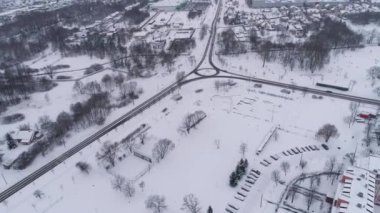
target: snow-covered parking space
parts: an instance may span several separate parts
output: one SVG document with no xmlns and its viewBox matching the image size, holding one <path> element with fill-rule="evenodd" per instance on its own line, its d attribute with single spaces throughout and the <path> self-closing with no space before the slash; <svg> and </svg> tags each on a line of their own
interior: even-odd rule
<svg viewBox="0 0 380 213">
<path fill-rule="evenodd" d="M 254 88 L 252 83 L 237 81 L 237 85 L 228 91 L 215 91 L 214 80 L 200 80 L 184 86 L 177 92 L 184 98 L 176 102 L 169 96 L 139 115 L 102 138 L 20 191 L 10 198 L 0 206 L 0 212 L 26 212 L 32 209 L 41 212 L 149 212 L 144 203 L 148 196 L 154 194 L 165 195 L 168 213 L 178 212 L 181 208 L 183 196 L 192 192 L 199 199 L 203 210 L 212 205 L 215 212 L 224 212 L 227 204 L 231 202 L 236 203 L 234 196 L 240 187 L 232 188 L 228 185 L 229 176 L 242 156 L 239 150 L 242 143 L 247 143 L 248 150 L 245 155 L 249 161 L 249 168 L 261 170 L 261 176 L 248 194 L 245 202 L 238 204 L 243 212 L 251 212 L 260 208 L 260 197 L 263 192 L 264 201 L 261 212 L 270 212 L 274 207 L 265 200 L 276 202 L 285 186 L 276 186 L 270 177 L 272 170 L 277 169 L 283 160 L 287 160 L 291 165 L 290 173 L 282 179 L 287 181 L 301 173 L 296 162 L 300 160 L 301 154 L 284 157 L 267 167 L 260 165 L 259 161 L 268 156 L 290 148 L 322 143 L 313 138 L 314 132 L 324 124 L 331 123 L 337 127 L 340 136 L 329 141 L 330 150 L 311 151 L 303 153 L 302 157 L 309 162 L 306 171 L 323 170 L 325 162 L 333 153 L 341 161 L 341 156 L 356 148 L 351 136 L 360 139 L 365 125 L 355 124 L 350 127 L 344 122 L 343 117 L 351 115 L 349 102 L 325 97 L 321 99 L 312 99 L 310 94 L 305 95 L 300 92 L 288 94 L 285 99 L 279 88 L 264 86 L 260 89 Z M 176 145 L 161 162 L 153 164 L 151 169 L 139 179 L 135 181 L 136 195 L 128 199 L 121 193 L 112 189 L 111 182 L 112 174 L 124 175 L 130 181 L 133 174 L 144 170 L 148 164 L 132 155 L 116 163 L 116 167 L 109 172 L 99 165 L 95 156 L 104 142 L 109 141 L 114 142 L 119 141 L 143 123 L 147 124 L 151 127 L 147 132 L 148 141 L 156 141 L 166 137 Z M 207 117 L 186 135 L 179 133 L 178 129 L 187 113 L 192 113 L 197 110 L 205 111 Z M 284 130 L 279 130 L 277 140 L 271 140 L 260 155 L 256 156 L 256 149 L 273 125 L 280 125 Z M 81 173 L 74 165 L 79 161 L 86 161 L 93 167 L 88 175 Z M 35 190 L 40 190 L 45 195 L 40 199 L 32 195 Z M 142 181 L 146 184 L 143 189 L 138 186 Z M 234 112 L 235 108 L 239 108 L 239 114 Z M 256 101 L 247 102 L 248 98 Z M 361 153 L 360 146 L 357 153 Z"/>
</svg>

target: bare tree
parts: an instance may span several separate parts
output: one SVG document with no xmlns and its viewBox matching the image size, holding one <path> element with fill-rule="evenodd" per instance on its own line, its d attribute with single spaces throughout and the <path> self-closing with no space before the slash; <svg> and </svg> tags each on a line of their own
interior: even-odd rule
<svg viewBox="0 0 380 213">
<path fill-rule="evenodd" d="M 189 194 L 184 196 L 183 201 L 182 207 L 181 209 L 189 213 L 198 213 L 202 210 L 201 209 L 198 198 L 196 198 L 193 194 Z"/>
<path fill-rule="evenodd" d="M 241 143 L 240 148 L 240 154 L 241 152 L 243 159 L 245 156 L 246 151 L 247 153 L 248 145 L 245 143 Z"/>
<path fill-rule="evenodd" d="M 214 85 L 216 90 L 219 91 L 219 90 L 221 86 L 221 82 L 219 80 L 215 80 Z"/>
<path fill-rule="evenodd" d="M 219 139 L 215 139 L 214 143 L 215 143 L 217 149 L 220 149 L 220 140 Z"/>
<path fill-rule="evenodd" d="M 320 128 L 316 134 L 316 137 L 319 138 L 323 138 L 325 141 L 326 143 L 332 137 L 337 137 L 338 135 L 338 131 L 336 127 L 334 125 L 330 124 L 326 124 Z"/>
<path fill-rule="evenodd" d="M 355 161 L 355 153 L 347 153 L 345 156 L 347 157 L 349 162 L 350 162 L 351 165 L 354 165 Z"/>
<path fill-rule="evenodd" d="M 102 89 L 100 84 L 98 82 L 94 81 L 91 81 L 87 83 L 83 86 L 82 91 L 83 94 L 92 95 L 96 94 L 101 93 Z"/>
<path fill-rule="evenodd" d="M 131 182 L 126 182 L 122 187 L 122 191 L 126 197 L 130 198 L 134 196 L 136 191 L 135 188 Z"/>
<path fill-rule="evenodd" d="M 350 108 L 351 112 L 355 112 L 359 105 L 357 102 L 350 102 Z"/>
<path fill-rule="evenodd" d="M 144 132 L 138 135 L 139 140 L 140 138 L 140 143 L 143 144 L 144 144 L 147 137 L 147 134 Z"/>
<path fill-rule="evenodd" d="M 185 72 L 183 71 L 181 71 L 177 73 L 176 76 L 176 80 L 177 84 L 181 84 L 180 83 L 185 77 Z"/>
<path fill-rule="evenodd" d="M 105 74 L 102 78 L 101 81 L 105 88 L 106 88 L 109 92 L 113 86 L 114 82 L 113 83 L 113 79 L 109 74 Z"/>
<path fill-rule="evenodd" d="M 307 206 L 307 210 L 309 210 L 312 204 L 316 198 L 316 188 L 314 185 L 306 194 L 307 199 L 306 200 Z"/>
<path fill-rule="evenodd" d="M 118 143 L 111 143 L 108 142 L 104 143 L 100 151 L 96 153 L 96 158 L 101 161 L 107 163 L 108 163 L 113 167 L 115 164 L 116 153 L 118 149 Z"/>
<path fill-rule="evenodd" d="M 35 190 L 33 194 L 36 198 L 41 199 L 44 197 L 44 193 L 40 190 Z"/>
<path fill-rule="evenodd" d="M 318 176 L 315 176 L 316 187 L 317 185 L 319 187 L 321 183 L 321 176 L 317 175 Z"/>
<path fill-rule="evenodd" d="M 131 153 L 133 152 L 137 145 L 136 142 L 137 141 L 132 138 L 129 138 L 124 140 L 123 138 L 122 144 L 123 148 L 127 150 Z"/>
<path fill-rule="evenodd" d="M 75 81 L 73 88 L 74 91 L 78 94 L 82 94 L 84 93 L 83 88 L 84 86 L 83 82 L 79 81 Z"/>
<path fill-rule="evenodd" d="M 117 86 L 119 87 L 123 84 L 125 80 L 125 76 L 123 74 L 119 73 L 118 75 L 112 76 L 114 77 L 114 81 Z"/>
<path fill-rule="evenodd" d="M 275 171 L 272 171 L 271 176 L 271 178 L 275 183 L 277 187 L 279 180 L 280 182 L 280 172 L 277 170 L 273 170 Z"/>
<path fill-rule="evenodd" d="M 139 96 L 138 88 L 137 87 L 137 83 L 135 82 L 130 82 L 128 83 L 122 84 L 119 86 L 121 99 L 125 99 L 127 98 L 133 102 L 134 104 L 134 100 L 138 98 Z"/>
<path fill-rule="evenodd" d="M 152 151 L 152 155 L 157 162 L 158 162 L 164 158 L 170 150 L 173 150 L 175 146 L 172 141 L 171 141 L 168 139 L 162 139 L 156 143 Z"/>
<path fill-rule="evenodd" d="M 368 77 L 372 82 L 372 87 L 375 83 L 375 81 L 380 79 L 380 67 L 378 66 L 372 66 L 368 71 Z"/>
<path fill-rule="evenodd" d="M 297 191 L 295 187 L 294 186 L 290 189 L 289 193 L 291 194 L 289 194 L 292 198 L 291 202 L 293 203 L 294 201 L 295 196 L 296 198 L 297 192 Z"/>
<path fill-rule="evenodd" d="M 180 131 L 180 132 L 189 134 L 191 129 L 196 127 L 196 126 L 200 121 L 206 117 L 206 113 L 200 110 L 198 110 L 193 113 L 189 114 L 187 114 L 182 123 L 182 124 L 179 129 Z"/>
<path fill-rule="evenodd" d="M 139 183 L 139 188 L 140 186 L 141 191 L 144 191 L 145 186 L 145 182 L 143 181 Z"/>
<path fill-rule="evenodd" d="M 280 166 L 285 175 L 285 177 L 290 168 L 290 164 L 286 161 L 283 161 Z"/>
<path fill-rule="evenodd" d="M 371 132 L 373 125 L 373 123 L 371 122 L 367 122 L 367 124 L 364 131 L 365 131 L 365 138 L 363 140 L 366 144 L 367 147 L 369 147 L 372 141 Z"/>
<path fill-rule="evenodd" d="M 335 156 L 332 157 L 326 162 L 325 167 L 328 172 L 332 173 L 334 171 L 337 161 Z M 331 177 L 331 174 L 328 176 Z"/>
<path fill-rule="evenodd" d="M 304 169 L 307 165 L 307 161 L 303 160 L 300 160 L 299 165 L 302 171 L 303 169 L 304 171 Z"/>
<path fill-rule="evenodd" d="M 199 35 L 200 40 L 203 40 L 207 33 L 208 27 L 208 25 L 204 24 L 203 24 L 200 30 Z"/>
<path fill-rule="evenodd" d="M 80 161 L 76 163 L 76 167 L 82 172 L 88 174 L 89 174 L 89 172 L 91 168 L 89 164 L 86 162 Z"/>
<path fill-rule="evenodd" d="M 165 203 L 165 198 L 164 196 L 156 195 L 150 195 L 146 201 L 145 202 L 146 208 L 151 209 L 152 209 L 154 213 L 160 213 L 164 211 L 167 207 L 167 205 Z"/>
<path fill-rule="evenodd" d="M 115 175 L 112 180 L 111 182 L 112 186 L 115 190 L 122 191 L 123 191 L 123 188 L 127 181 L 126 181 L 125 177 L 124 177 L 120 175 Z"/>
</svg>

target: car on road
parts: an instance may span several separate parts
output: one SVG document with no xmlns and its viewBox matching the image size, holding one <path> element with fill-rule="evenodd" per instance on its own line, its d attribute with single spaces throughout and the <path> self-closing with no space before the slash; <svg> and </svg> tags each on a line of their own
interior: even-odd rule
<svg viewBox="0 0 380 213">
<path fill-rule="evenodd" d="M 329 150 L 329 148 L 326 144 L 322 144 L 322 148 L 326 149 L 324 150 Z"/>
<path fill-rule="evenodd" d="M 324 91 L 327 93 L 334 93 L 332 91 L 328 90 Z"/>
</svg>

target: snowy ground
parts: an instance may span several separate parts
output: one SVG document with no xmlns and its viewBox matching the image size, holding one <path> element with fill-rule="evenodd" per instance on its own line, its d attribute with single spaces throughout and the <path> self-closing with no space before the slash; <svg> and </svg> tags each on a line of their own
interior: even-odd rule
<svg viewBox="0 0 380 213">
<path fill-rule="evenodd" d="M 0 124 L 0 136 L 4 135 L 8 132 L 17 130 L 20 124 L 28 123 L 33 128 L 38 121 L 39 117 L 46 115 L 54 120 L 61 111 L 70 112 L 70 105 L 76 102 L 85 100 L 89 97 L 75 95 L 72 89 L 75 80 L 79 79 L 84 83 L 91 81 L 100 81 L 105 74 L 119 74 L 117 72 L 107 69 L 96 74 L 88 76 L 84 76 L 84 70 L 79 70 L 90 66 L 95 63 L 102 64 L 106 63 L 110 60 L 86 56 L 68 57 L 64 57 L 57 52 L 47 50 L 37 58 L 25 63 L 33 68 L 42 68 L 51 65 L 66 64 L 70 65 L 70 68 L 59 70 L 60 71 L 75 71 L 62 73 L 60 74 L 73 77 L 70 81 L 63 81 L 57 82 L 58 86 L 47 92 L 36 93 L 32 94 L 30 99 L 19 104 L 8 108 L 8 109 L 2 116 L 10 115 L 16 113 L 22 113 L 26 116 L 24 120 L 13 124 L 5 125 Z M 184 71 L 187 73 L 194 69 L 201 59 L 203 55 L 209 34 L 209 32 L 203 40 L 199 40 L 199 28 L 194 32 L 194 36 L 197 40 L 197 46 L 187 55 L 179 56 L 173 66 L 173 70 L 170 74 L 167 68 L 160 65 L 154 70 L 155 76 L 148 78 L 129 79 L 129 81 L 135 81 L 142 88 L 144 92 L 139 99 L 135 101 L 135 105 L 130 105 L 113 111 L 108 117 L 105 124 L 106 125 L 127 112 L 140 103 L 148 99 L 161 90 L 175 81 L 176 72 Z M 66 140 L 67 142 L 65 147 L 57 147 L 45 157 L 38 157 L 32 165 L 26 169 L 21 171 L 7 170 L 0 168 L 0 172 L 8 181 L 0 181 L 0 190 L 3 190 L 42 166 L 48 161 L 53 159 L 69 148 L 74 146 L 90 135 L 99 130 L 102 126 L 95 126 L 90 128 L 76 132 L 72 132 Z M 210 12 L 203 19 L 204 21 L 211 22 L 214 14 Z M 127 71 L 122 69 L 118 69 L 122 73 Z M 104 65 L 109 68 L 109 63 Z M 212 7 L 210 11 L 215 10 Z"/>
<path fill-rule="evenodd" d="M 216 63 L 219 67 L 235 73 L 278 81 L 286 83 L 290 83 L 298 85 L 323 89 L 323 88 L 315 86 L 316 82 L 327 81 L 344 86 L 349 83 L 350 87 L 350 91 L 346 92 L 356 95 L 369 98 L 378 99 L 377 95 L 373 90 L 380 85 L 380 81 L 376 81 L 374 85 L 368 77 L 368 69 L 373 66 L 379 66 L 380 60 L 376 53 L 380 51 L 380 47 L 364 47 L 366 48 L 357 49 L 353 51 L 348 50 L 341 54 L 332 54 L 330 61 L 322 70 L 316 71 L 313 73 L 295 68 L 293 71 L 287 68 L 276 62 L 266 62 L 263 68 L 263 62 L 259 55 L 255 53 L 250 53 L 234 56 L 221 56 L 224 61 L 228 62 L 227 64 L 219 62 L 218 57 L 214 57 Z"/>
<path fill-rule="evenodd" d="M 241 212 L 249 212 L 260 207 L 261 192 L 265 200 L 277 202 L 284 187 L 275 185 L 270 178 L 270 172 L 278 168 L 281 161 L 285 160 L 291 163 L 290 173 L 286 176 L 281 173 L 283 180 L 288 181 L 300 174 L 301 170 L 295 166 L 301 156 L 297 155 L 282 158 L 267 168 L 258 163 L 269 155 L 279 153 L 290 148 L 322 143 L 313 138 L 316 130 L 322 125 L 329 122 L 336 125 L 340 133 L 340 137 L 329 142 L 331 149 L 304 153 L 302 157 L 308 161 L 307 172 L 323 170 L 325 160 L 334 154 L 340 162 L 344 154 L 356 148 L 351 136 L 361 139 L 364 126 L 359 124 L 349 127 L 343 122 L 343 117 L 350 115 L 349 102 L 328 98 L 316 100 L 297 92 L 287 95 L 287 99 L 272 96 L 267 94 L 283 95 L 278 88 L 265 86 L 261 89 L 254 89 L 252 84 L 241 82 L 229 91 L 216 92 L 213 86 L 214 80 L 201 80 L 196 83 L 185 85 L 179 92 L 184 98 L 177 103 L 168 97 L 133 119 L 77 154 L 10 198 L 0 207 L 0 211 L 11 212 L 25 212 L 34 209 L 38 212 L 106 212 L 150 212 L 145 209 L 144 202 L 149 194 L 162 194 L 167 198 L 168 212 L 179 212 L 184 194 L 193 193 L 200 199 L 203 209 L 211 205 L 215 212 L 223 212 L 228 203 L 233 203 L 241 208 Z M 137 192 L 135 197 L 128 199 L 119 192 L 113 190 L 110 183 L 111 175 L 96 164 L 95 155 L 104 141 L 119 141 L 142 123 L 147 123 L 152 127 L 148 132 L 149 141 L 153 142 L 163 138 L 170 138 L 177 146 L 162 162 L 154 165 L 148 173 L 135 183 L 145 181 L 144 192 L 136 186 Z M 239 147 L 243 142 L 248 144 L 247 156 L 251 167 L 262 171 L 261 177 L 254 185 L 245 202 L 240 203 L 233 198 L 239 188 L 233 189 L 228 186 L 228 177 L 240 158 Z M 148 166 L 134 157 L 129 157 L 117 164 L 111 173 L 121 174 L 131 179 Z M 186 113 L 202 110 L 206 112 L 207 116 L 198 127 L 185 136 L 178 133 L 177 129 Z M 279 131 L 278 140 L 270 143 L 259 156 L 255 156 L 256 149 L 265 135 L 273 125 L 280 125 L 283 130 Z M 89 175 L 81 174 L 74 165 L 78 160 L 90 162 L 92 169 Z M 264 212 L 271 212 L 275 207 L 265 201 L 261 207 Z M 37 188 L 46 195 L 41 199 L 35 198 L 32 194 Z M 215 140 L 220 140 L 220 149 L 216 147 Z M 203 89 L 202 93 L 195 93 L 196 89 Z M 163 108 L 168 108 L 167 113 L 162 113 Z"/>
</svg>

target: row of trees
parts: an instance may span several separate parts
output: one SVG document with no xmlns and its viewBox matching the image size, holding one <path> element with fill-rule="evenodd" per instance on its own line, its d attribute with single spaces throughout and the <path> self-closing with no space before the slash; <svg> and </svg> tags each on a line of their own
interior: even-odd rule
<svg viewBox="0 0 380 213">
<path fill-rule="evenodd" d="M 274 61 L 278 61 L 292 70 L 296 67 L 299 67 L 300 69 L 309 70 L 313 72 L 320 69 L 329 62 L 331 49 L 339 49 L 347 47 L 351 47 L 354 48 L 359 46 L 363 38 L 363 36 L 354 32 L 343 22 L 334 20 L 326 17 L 319 26 L 314 27 L 320 30 L 314 32 L 304 43 L 274 43 L 270 41 L 259 38 L 256 31 L 250 31 L 249 40 L 250 49 L 257 52 L 263 60 L 263 67 L 266 62 Z M 221 54 L 236 54 L 245 53 L 247 49 L 246 45 L 238 41 L 233 30 L 232 29 L 228 29 L 220 34 L 219 43 Z"/>
<path fill-rule="evenodd" d="M 236 170 L 232 172 L 229 179 L 229 185 L 232 187 L 236 187 L 238 183 L 246 173 L 248 167 L 248 163 L 247 159 L 241 159 L 237 165 L 235 169 Z"/>
<path fill-rule="evenodd" d="M 283 44 L 276 44 L 269 41 L 261 42 L 258 43 L 251 35 L 251 41 L 256 41 L 252 43 L 252 48 L 255 48 L 263 60 L 263 67 L 266 61 L 272 61 L 279 60 L 285 67 L 289 67 L 291 70 L 296 67 L 313 72 L 320 69 L 329 62 L 331 50 L 343 47 L 358 47 L 363 38 L 362 35 L 356 33 L 349 28 L 345 23 L 327 18 L 323 20 L 320 30 L 312 34 L 304 43 L 300 44 L 289 43 Z"/>
<path fill-rule="evenodd" d="M 96 20 L 102 19 L 114 12 L 118 11 L 122 11 L 125 6 L 134 2 L 125 1 L 109 4 L 100 1 L 87 2 L 78 2 L 71 5 L 54 10 L 44 11 L 33 11 L 29 13 L 17 15 L 13 21 L 0 26 L 0 37 L 3 38 L 0 42 L 0 64 L 13 64 L 27 59 L 37 53 L 40 53 L 48 47 L 48 42 L 52 43 L 54 48 L 64 49 L 64 40 L 70 35 L 79 29 L 70 30 L 58 26 L 59 22 L 68 25 L 85 25 L 93 23 Z"/>
<path fill-rule="evenodd" d="M 167 205 L 165 201 L 166 200 L 164 196 L 158 195 L 152 195 L 147 198 L 145 202 L 146 208 L 150 209 L 155 213 L 160 213 L 164 212 L 167 208 Z M 187 213 L 200 213 L 202 209 L 198 198 L 193 194 L 188 194 L 184 196 L 181 209 L 182 210 Z M 210 205 L 207 210 L 207 213 L 213 213 L 213 209 Z"/>
<path fill-rule="evenodd" d="M 189 114 L 186 115 L 179 129 L 180 132 L 185 134 L 189 134 L 191 129 L 196 127 L 196 125 L 200 123 L 206 116 L 206 113 L 200 110 L 198 110 L 193 113 Z"/>
<path fill-rule="evenodd" d="M 122 152 L 126 152 L 133 153 L 137 145 L 135 139 L 130 139 L 126 140 L 121 142 L 122 143 L 116 142 L 113 143 L 109 142 L 104 142 L 101 148 L 96 154 L 96 159 L 107 169 L 111 168 L 115 166 L 118 153 L 122 154 Z M 151 156 L 157 163 L 164 159 L 170 151 L 175 148 L 175 144 L 171 140 L 167 139 L 160 139 L 153 147 Z M 145 134 L 141 134 L 140 141 L 143 143 L 145 139 Z"/>
<path fill-rule="evenodd" d="M 38 71 L 22 65 L 18 65 L 11 68 L 4 69 L 4 73 L 0 73 L 0 113 L 6 110 L 7 106 L 14 105 L 20 103 L 24 99 L 28 99 L 32 93 L 39 91 L 47 91 L 53 88 L 55 85 L 49 78 L 45 77 L 37 78 L 32 75 Z"/>
<path fill-rule="evenodd" d="M 76 104 L 71 105 L 71 113 L 65 112 L 61 112 L 57 117 L 55 121 L 52 121 L 48 116 L 44 116 L 39 119 L 39 125 L 40 131 L 44 133 L 44 137 L 33 144 L 28 150 L 24 152 L 17 158 L 12 166 L 15 169 L 24 169 L 32 163 L 36 156 L 40 154 L 44 155 L 49 151 L 53 149 L 55 145 L 64 145 L 65 143 L 64 137 L 71 130 L 90 126 L 95 124 L 100 125 L 104 123 L 106 117 L 110 111 L 110 102 L 108 93 L 99 93 L 97 94 L 93 94 L 87 101 L 74 103 Z"/>
<path fill-rule="evenodd" d="M 149 13 L 145 11 L 140 10 L 141 6 L 138 7 L 135 7 L 130 10 L 124 12 L 123 16 L 130 24 L 137 25 L 144 21 L 145 19 L 149 17 Z M 146 0 L 145 2 L 147 2 Z M 141 3 L 139 4 L 141 5 Z"/>
</svg>

